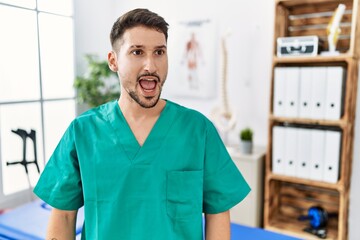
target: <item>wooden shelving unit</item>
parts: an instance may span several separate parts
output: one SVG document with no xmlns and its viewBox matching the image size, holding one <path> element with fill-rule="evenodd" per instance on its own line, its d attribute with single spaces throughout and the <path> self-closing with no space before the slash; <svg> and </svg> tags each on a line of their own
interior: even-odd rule
<svg viewBox="0 0 360 240">
<path fill-rule="evenodd" d="M 343 187 L 341 185 L 337 184 L 328 183 L 319 181 L 315 181 L 302 178 L 291 177 L 282 175 L 272 174 L 272 173 L 268 175 L 266 180 L 269 181 L 275 180 L 285 182 L 291 183 L 295 183 L 317 187 L 331 189 L 341 191 L 343 190 Z"/>
<path fill-rule="evenodd" d="M 359 72 L 360 26 L 359 0 L 275 0 L 274 58 L 272 66 L 270 112 L 268 129 L 269 134 L 265 168 L 265 181 L 264 186 L 265 190 L 264 203 L 264 227 L 269 230 L 276 231 L 306 239 L 320 239 L 303 231 L 309 222 L 301 222 L 296 219 L 301 215 L 305 214 L 308 208 L 314 205 L 320 205 L 329 212 L 336 213 L 337 217 L 329 219 L 327 239 L 347 240 L 348 236 L 348 217 L 349 195 L 354 135 L 355 107 L 356 103 L 358 78 Z M 274 67 L 297 66 L 301 67 L 312 66 L 343 66 L 346 70 L 345 89 L 343 106 L 344 110 L 341 119 L 334 121 L 310 119 L 278 117 L 273 114 Z M 272 128 L 277 125 L 297 125 L 310 127 L 338 128 L 342 131 L 339 180 L 335 183 L 330 183 L 280 175 L 272 173 Z M 278 37 L 318 35 L 320 39 L 326 40 L 326 27 L 331 18 L 332 14 L 341 2 L 346 5 L 346 11 L 342 19 L 341 28 L 341 34 L 337 45 L 340 55 L 336 56 L 294 57 L 276 57 L 276 41 Z M 327 40 L 323 48 L 327 50 Z"/>
<path fill-rule="evenodd" d="M 338 56 L 326 56 L 306 57 L 279 57 L 281 58 L 274 56 L 273 59 L 274 63 L 280 64 L 283 63 L 301 63 L 305 64 L 320 63 L 341 63 L 350 61 L 354 58 L 350 55 L 346 54 L 342 54 Z"/>
<path fill-rule="evenodd" d="M 285 123 L 302 124 L 312 125 L 327 126 L 333 126 L 343 128 L 347 128 L 349 123 L 343 120 L 335 121 L 324 120 L 308 119 L 288 118 L 282 117 L 278 117 L 271 115 L 269 117 L 270 121 L 274 122 L 275 124 L 276 122 L 280 123 L 287 122 Z"/>
</svg>

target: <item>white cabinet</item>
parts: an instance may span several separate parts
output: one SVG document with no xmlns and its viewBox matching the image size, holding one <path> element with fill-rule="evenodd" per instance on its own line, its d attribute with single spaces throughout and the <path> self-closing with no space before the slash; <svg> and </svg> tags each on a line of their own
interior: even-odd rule
<svg viewBox="0 0 360 240">
<path fill-rule="evenodd" d="M 239 169 L 250 186 L 251 187 L 251 191 L 247 197 L 241 202 L 235 206 L 230 210 L 231 218 L 231 222 L 244 225 L 255 227 L 262 227 L 262 218 L 263 194 L 264 168 L 264 161 L 265 157 L 266 149 L 265 147 L 255 147 L 252 154 L 244 154 L 240 152 L 238 148 L 232 147 L 227 147 L 228 151 L 232 158 L 234 162 Z"/>
</svg>

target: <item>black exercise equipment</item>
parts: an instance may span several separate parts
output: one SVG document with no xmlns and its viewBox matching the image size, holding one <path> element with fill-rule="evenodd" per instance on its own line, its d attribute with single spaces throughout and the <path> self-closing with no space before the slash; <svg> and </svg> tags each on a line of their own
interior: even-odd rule
<svg viewBox="0 0 360 240">
<path fill-rule="evenodd" d="M 325 209 L 319 206 L 313 206 L 313 207 L 308 208 L 307 215 L 302 215 L 297 219 L 301 221 L 310 220 L 310 227 L 305 228 L 304 231 L 313 234 L 322 239 L 326 238 L 327 234 L 326 226 L 327 226 L 329 218 L 334 217 L 338 216 L 337 215 L 336 213 L 329 214 Z"/>
<path fill-rule="evenodd" d="M 327 230 L 325 229 L 314 229 L 310 227 L 306 228 L 305 227 L 304 231 L 312 234 L 322 239 L 326 239 L 327 237 Z"/>
<path fill-rule="evenodd" d="M 36 131 L 32 129 L 31 129 L 30 133 L 27 132 L 23 129 L 18 129 L 16 130 L 10 130 L 14 133 L 20 137 L 22 137 L 21 138 L 23 142 L 23 157 L 21 161 L 11 162 L 6 162 L 7 166 L 11 165 L 15 165 L 20 164 L 24 166 L 26 173 L 27 175 L 28 173 L 28 167 L 26 167 L 30 164 L 35 164 L 37 169 L 38 173 L 40 173 L 40 171 L 37 160 L 36 138 Z M 32 140 L 34 149 L 34 160 L 32 161 L 28 161 L 26 158 L 27 147 L 26 143 L 27 138 L 29 138 Z"/>
</svg>

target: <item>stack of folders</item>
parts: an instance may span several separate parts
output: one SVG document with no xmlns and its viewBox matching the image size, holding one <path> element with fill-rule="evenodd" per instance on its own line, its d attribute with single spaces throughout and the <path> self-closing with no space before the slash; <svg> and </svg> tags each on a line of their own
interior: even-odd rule
<svg viewBox="0 0 360 240">
<path fill-rule="evenodd" d="M 332 67 L 276 67 L 274 71 L 274 86 L 273 109 L 274 116 L 282 117 L 315 119 L 326 120 L 338 120 L 341 118 L 343 110 L 342 104 L 344 95 L 344 87 L 345 71 L 343 67 L 337 66 Z"/>
<path fill-rule="evenodd" d="M 339 166 L 341 150 L 341 132 L 336 130 L 313 129 L 307 128 L 293 127 L 275 126 L 273 127 L 272 142 L 272 169 L 273 173 L 295 177 L 333 183 L 337 183 L 339 176 Z"/>
</svg>

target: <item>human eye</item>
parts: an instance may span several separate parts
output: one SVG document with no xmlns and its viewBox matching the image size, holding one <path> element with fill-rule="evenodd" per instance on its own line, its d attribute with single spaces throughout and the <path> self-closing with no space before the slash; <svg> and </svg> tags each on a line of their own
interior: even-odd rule
<svg viewBox="0 0 360 240">
<path fill-rule="evenodd" d="M 163 49 L 159 49 L 155 51 L 155 54 L 158 55 L 164 55 L 165 54 L 165 50 Z"/>
<path fill-rule="evenodd" d="M 132 50 L 131 53 L 134 55 L 142 55 L 143 53 L 143 51 L 139 49 L 134 49 L 136 50 Z"/>
</svg>

